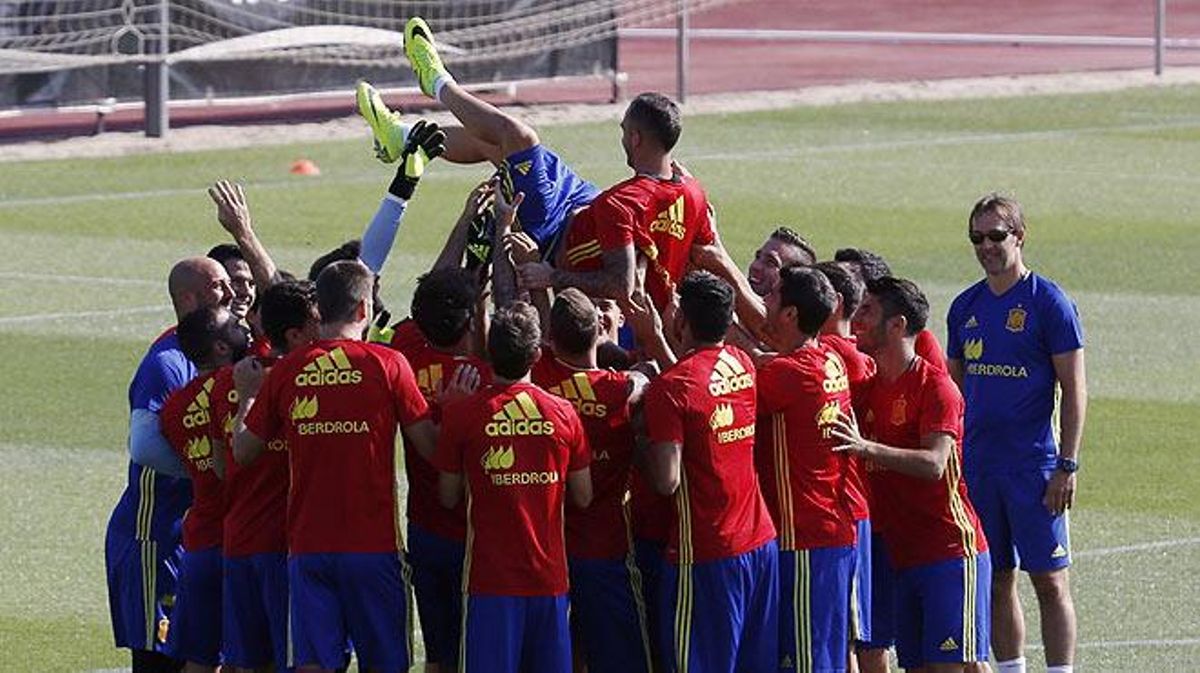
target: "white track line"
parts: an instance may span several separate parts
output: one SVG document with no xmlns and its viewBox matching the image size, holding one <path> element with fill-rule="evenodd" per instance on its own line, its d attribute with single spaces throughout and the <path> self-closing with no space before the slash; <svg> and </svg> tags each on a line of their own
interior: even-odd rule
<svg viewBox="0 0 1200 673">
<path fill-rule="evenodd" d="M 1177 647 L 1200 646 L 1200 638 L 1180 638 L 1176 639 L 1143 639 L 1083 642 L 1076 645 L 1077 649 L 1112 649 L 1142 647 Z M 1026 646 L 1026 650 L 1043 650 L 1044 646 L 1040 644 L 1030 644 Z"/>
<path fill-rule="evenodd" d="M 106 285 L 140 286 L 149 287 L 165 287 L 165 282 L 148 280 L 112 277 L 41 273 L 34 273 L 15 271 L 0 271 L 0 279 L 26 280 L 52 282 L 73 282 Z"/>
<path fill-rule="evenodd" d="M 1168 540 L 1110 547 L 1075 552 L 1073 556 L 1077 558 L 1101 557 L 1125 553 L 1133 553 L 1189 546 L 1200 544 L 1200 536 L 1175 540 Z"/>
<path fill-rule="evenodd" d="M 56 320 L 99 317 L 108 317 L 120 315 L 146 314 L 170 310 L 164 305 L 145 306 L 116 309 L 70 312 L 47 313 L 0 317 L 0 325 L 10 325 L 32 323 Z"/>
</svg>

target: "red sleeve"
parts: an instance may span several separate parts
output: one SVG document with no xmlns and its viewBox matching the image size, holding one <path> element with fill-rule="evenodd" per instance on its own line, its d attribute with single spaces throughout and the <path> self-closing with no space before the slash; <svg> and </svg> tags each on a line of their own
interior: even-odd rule
<svg viewBox="0 0 1200 673">
<path fill-rule="evenodd" d="M 573 472 L 588 467 L 591 462 L 591 449 L 580 419 L 573 406 L 568 403 L 564 407 L 564 414 L 567 424 L 567 431 L 564 435 L 569 443 L 569 458 L 568 471 Z"/>
<path fill-rule="evenodd" d="M 182 419 L 184 407 L 183 396 L 191 386 L 187 386 L 177 390 L 169 395 L 160 411 L 160 430 L 177 455 L 186 461 L 183 448 L 187 441 L 183 434 L 183 426 Z"/>
<path fill-rule="evenodd" d="M 280 419 L 273 411 L 274 400 L 280 398 L 280 391 L 276 390 L 277 386 L 287 378 L 282 374 L 272 376 L 277 367 L 268 371 L 259 393 L 255 399 L 246 416 L 245 423 L 247 429 L 260 439 L 264 441 L 282 434 Z"/>
<path fill-rule="evenodd" d="M 462 450 L 461 446 L 463 428 L 472 425 L 468 422 L 442 423 L 434 454 L 431 458 L 431 464 L 439 471 L 450 473 L 460 473 L 462 469 Z M 468 405 L 473 397 L 467 400 L 443 408 L 443 418 L 456 418 L 465 419 L 469 416 Z"/>
<path fill-rule="evenodd" d="M 595 223 L 595 235 L 603 251 L 609 251 L 632 245 L 634 240 L 634 229 L 636 225 L 636 212 L 629 204 L 615 194 L 606 193 L 592 202 L 590 206 Z"/>
<path fill-rule="evenodd" d="M 654 381 L 647 392 L 645 402 L 645 417 L 649 439 L 654 443 L 669 442 L 683 444 L 685 437 L 685 413 L 686 403 L 683 392 L 678 390 L 671 382 L 661 378 Z"/>
<path fill-rule="evenodd" d="M 919 433 L 921 437 L 934 433 L 944 433 L 952 435 L 956 439 L 961 439 L 961 429 L 963 410 L 963 400 L 952 380 L 943 371 L 935 371 L 931 370 L 931 375 L 925 382 L 925 388 L 922 400 L 919 424 Z"/>
<path fill-rule="evenodd" d="M 937 369 L 944 372 L 948 370 L 944 352 L 935 335 L 930 330 L 926 329 L 918 333 L 914 345 L 916 353 L 932 365 Z"/>
<path fill-rule="evenodd" d="M 417 385 L 416 378 L 406 358 L 397 351 L 390 352 L 391 358 L 390 375 L 397 418 L 402 427 L 408 427 L 430 416 L 430 409 L 427 401 Z"/>
<path fill-rule="evenodd" d="M 694 245 L 709 245 L 715 242 L 716 238 L 715 219 L 715 210 L 707 200 L 706 195 L 697 183 L 694 187 L 694 200 L 702 209 L 697 214 L 698 223 L 695 229 Z"/>
</svg>

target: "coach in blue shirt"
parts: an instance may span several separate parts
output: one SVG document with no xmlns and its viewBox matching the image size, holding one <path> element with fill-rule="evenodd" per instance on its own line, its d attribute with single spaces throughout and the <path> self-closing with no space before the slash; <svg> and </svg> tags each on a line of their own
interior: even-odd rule
<svg viewBox="0 0 1200 673">
<path fill-rule="evenodd" d="M 969 493 L 989 540 L 994 568 L 992 596 L 992 645 L 1000 673 L 1024 673 L 1024 623 L 1016 587 L 1016 567 L 1029 573 L 1039 601 L 1048 673 L 1071 672 L 1076 639 L 1076 618 L 1068 582 L 1070 559 L 1067 512 L 1073 503 L 1087 399 L 1082 328 L 1075 304 L 1055 283 L 1030 271 L 1021 258 L 1027 230 L 1018 201 L 991 193 L 975 204 L 969 219 L 968 235 L 986 277 L 957 296 L 948 313 L 948 366 L 966 401 L 964 460 Z M 1062 394 L 1058 443 L 1053 425 L 1058 388 Z"/>
</svg>

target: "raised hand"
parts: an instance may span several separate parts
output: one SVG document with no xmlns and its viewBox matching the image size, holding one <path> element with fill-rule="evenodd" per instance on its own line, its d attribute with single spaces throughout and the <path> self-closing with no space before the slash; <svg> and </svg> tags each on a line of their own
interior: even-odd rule
<svg viewBox="0 0 1200 673">
<path fill-rule="evenodd" d="M 236 239 L 252 228 L 251 214 L 241 185 L 223 179 L 218 181 L 208 188 L 208 193 L 217 208 L 217 218 L 222 227 Z"/>
</svg>

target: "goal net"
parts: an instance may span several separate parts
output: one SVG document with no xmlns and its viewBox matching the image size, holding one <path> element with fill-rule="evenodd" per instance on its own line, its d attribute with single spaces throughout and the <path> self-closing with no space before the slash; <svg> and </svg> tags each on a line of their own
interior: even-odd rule
<svg viewBox="0 0 1200 673">
<path fill-rule="evenodd" d="M 159 59 L 171 65 L 173 97 L 293 92 L 341 86 L 358 75 L 397 85 L 413 82 L 402 52 L 402 27 L 409 16 L 422 15 L 432 25 L 447 62 L 464 83 L 603 73 L 616 68 L 616 27 L 650 25 L 674 17 L 681 6 L 677 0 L 0 0 L 0 80 L 15 79 L 17 85 L 0 88 L 0 105 L 89 99 L 96 96 L 139 97 L 141 85 L 135 66 Z M 731 0 L 688 0 L 690 12 Z"/>
</svg>

